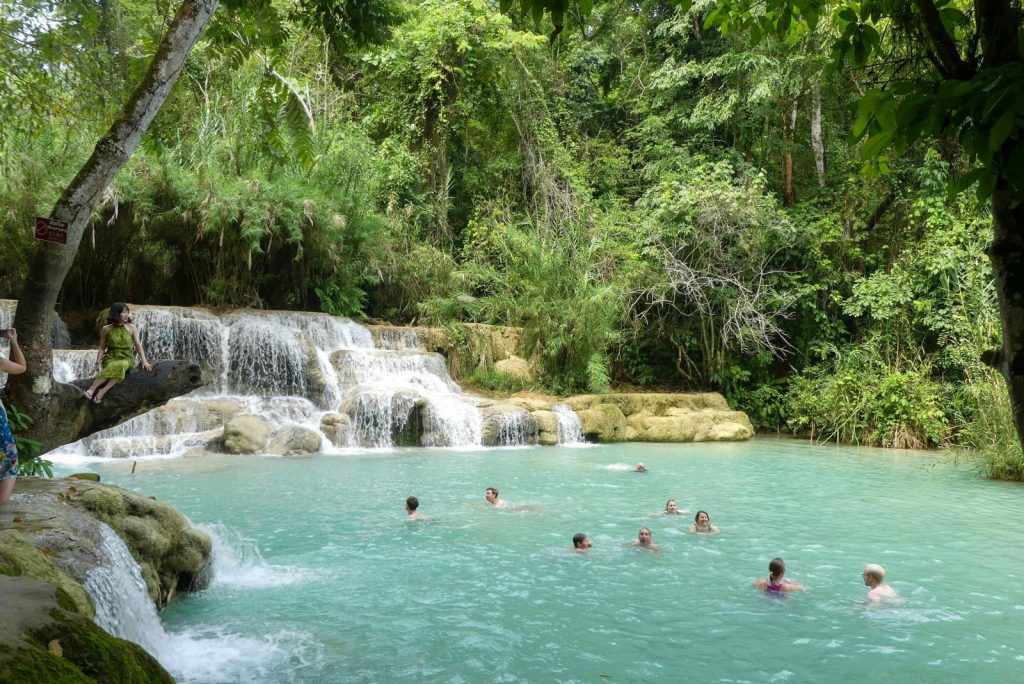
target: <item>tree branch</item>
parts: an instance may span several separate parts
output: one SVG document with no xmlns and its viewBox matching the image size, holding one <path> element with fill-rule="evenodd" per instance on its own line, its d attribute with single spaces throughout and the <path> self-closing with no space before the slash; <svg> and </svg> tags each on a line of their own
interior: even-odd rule
<svg viewBox="0 0 1024 684">
<path fill-rule="evenodd" d="M 961 58 L 955 42 L 947 31 L 936 6 L 931 0 L 913 0 L 914 4 L 918 9 L 923 28 L 931 42 L 942 71 L 949 77 L 957 79 L 967 80 L 974 74 L 971 66 Z"/>
</svg>

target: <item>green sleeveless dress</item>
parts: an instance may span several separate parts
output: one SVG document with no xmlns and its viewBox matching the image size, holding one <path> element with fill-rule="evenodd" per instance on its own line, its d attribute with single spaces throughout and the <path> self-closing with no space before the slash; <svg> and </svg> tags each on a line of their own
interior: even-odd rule
<svg viewBox="0 0 1024 684">
<path fill-rule="evenodd" d="M 124 326 L 114 326 L 106 335 L 106 347 L 102 362 L 102 370 L 98 373 L 97 378 L 110 378 L 120 380 L 124 380 L 126 373 L 134 366 L 134 360 L 132 352 L 133 340 L 131 332 Z"/>
</svg>

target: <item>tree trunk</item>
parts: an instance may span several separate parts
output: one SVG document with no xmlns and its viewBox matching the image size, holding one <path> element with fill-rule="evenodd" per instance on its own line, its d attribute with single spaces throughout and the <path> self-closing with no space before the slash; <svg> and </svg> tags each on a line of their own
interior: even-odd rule
<svg viewBox="0 0 1024 684">
<path fill-rule="evenodd" d="M 825 164 L 824 151 L 821 122 L 821 101 L 820 84 L 815 82 L 812 88 L 811 135 L 811 142 L 815 160 L 815 165 L 818 178 L 819 187 L 825 188 Z"/>
<path fill-rule="evenodd" d="M 47 449 L 74 442 L 94 433 L 117 425 L 202 386 L 201 370 L 196 363 L 177 360 L 155 362 L 152 372 L 138 371 L 130 372 L 125 379 L 106 394 L 101 404 L 96 404 L 83 398 L 82 393 L 91 383 L 92 378 L 77 380 L 71 385 L 60 384 L 61 392 L 59 400 L 62 419 L 58 425 L 60 431 L 53 434 Z"/>
<path fill-rule="evenodd" d="M 28 366 L 26 373 L 11 378 L 6 390 L 20 410 L 35 420 L 27 435 L 38 439 L 50 448 L 56 446 L 52 436 L 65 432 L 59 424 L 66 419 L 61 413 L 67 393 L 75 390 L 53 381 L 49 320 L 68 272 L 73 262 L 90 216 L 101 195 L 130 157 L 164 102 L 197 38 L 210 20 L 219 0 L 183 0 L 154 57 L 147 74 L 130 98 L 118 119 L 96 146 L 91 156 L 54 206 L 50 217 L 70 224 L 66 245 L 44 242 L 40 243 L 32 260 L 19 301 L 14 323 L 19 330 Z"/>
<path fill-rule="evenodd" d="M 994 237 L 989 253 L 992 263 L 998 297 L 1003 337 L 1002 354 L 995 354 L 994 364 L 1003 374 L 1007 383 L 1018 439 L 1024 445 L 1024 293 L 1024 214 L 1024 203 L 1013 205 L 1011 192 L 1004 187 L 997 190 L 992 198 Z"/>
<path fill-rule="evenodd" d="M 795 203 L 795 195 L 793 179 L 793 151 L 797 114 L 797 102 L 794 98 L 789 107 L 784 106 L 784 147 L 783 160 L 784 182 L 783 203 L 785 207 L 793 207 Z"/>
</svg>

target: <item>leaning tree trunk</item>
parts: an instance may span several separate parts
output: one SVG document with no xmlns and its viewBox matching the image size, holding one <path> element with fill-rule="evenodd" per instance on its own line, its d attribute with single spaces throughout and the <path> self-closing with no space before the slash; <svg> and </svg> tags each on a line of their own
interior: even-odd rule
<svg viewBox="0 0 1024 684">
<path fill-rule="evenodd" d="M 996 191 L 992 198 L 994 237 L 990 252 L 999 304 L 1001 324 L 1003 333 L 1003 345 L 1001 350 L 987 359 L 1002 372 L 1006 380 L 1018 438 L 1024 445 L 1024 203 L 1013 204 L 1011 194 L 1008 189 L 1002 188 Z"/>
<path fill-rule="evenodd" d="M 18 304 L 14 324 L 18 328 L 28 365 L 27 373 L 9 378 L 7 392 L 20 411 L 34 418 L 34 423 L 27 435 L 41 441 L 46 449 L 59 446 L 53 439 L 62 432 L 58 425 L 63 419 L 61 408 L 74 388 L 53 381 L 49 320 L 66 276 L 74 261 L 78 247 L 91 214 L 101 195 L 130 157 L 166 99 L 199 35 L 209 22 L 218 4 L 218 0 L 184 0 L 154 57 L 148 72 L 127 103 L 118 119 L 96 146 L 93 153 L 54 206 L 50 217 L 68 223 L 69 231 L 66 245 L 45 242 L 40 244 L 31 263 Z"/>
</svg>

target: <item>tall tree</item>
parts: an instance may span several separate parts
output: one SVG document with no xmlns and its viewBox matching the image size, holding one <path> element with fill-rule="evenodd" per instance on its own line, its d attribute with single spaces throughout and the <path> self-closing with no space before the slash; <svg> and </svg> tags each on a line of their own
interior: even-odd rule
<svg viewBox="0 0 1024 684">
<path fill-rule="evenodd" d="M 94 151 L 55 204 L 49 218 L 68 223 L 67 244 L 40 243 L 30 264 L 14 320 L 24 340 L 29 371 L 11 380 L 7 390 L 22 411 L 35 419 L 29 434 L 50 448 L 60 445 L 53 440 L 64 433 L 59 427 L 68 399 L 79 392 L 74 387 L 55 382 L 52 376 L 52 352 L 49 334 L 50 317 L 89 220 L 99 198 L 136 149 L 175 84 L 194 45 L 215 14 L 220 0 L 183 0 L 160 43 L 147 72 L 125 104 L 119 117 L 96 145 Z M 343 50 L 348 37 L 358 44 L 383 37 L 400 16 L 388 0 L 295 0 L 285 14 L 279 11 L 272 0 L 226 0 L 228 12 L 213 38 L 242 55 L 258 47 L 275 48 L 283 44 L 289 21 L 322 29 L 333 49 Z M 124 413 L 131 416 L 131 406 Z"/>
</svg>

